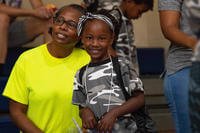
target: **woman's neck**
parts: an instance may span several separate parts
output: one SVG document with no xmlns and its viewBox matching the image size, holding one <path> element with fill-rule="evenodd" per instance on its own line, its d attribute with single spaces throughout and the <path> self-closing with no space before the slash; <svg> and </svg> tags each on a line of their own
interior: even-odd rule
<svg viewBox="0 0 200 133">
<path fill-rule="evenodd" d="M 50 54 L 55 57 L 58 58 L 64 58 L 68 56 L 72 53 L 74 46 L 69 45 L 68 47 L 67 45 L 67 47 L 62 44 L 56 44 L 53 42 L 51 42 L 47 44 L 47 48 Z"/>
</svg>

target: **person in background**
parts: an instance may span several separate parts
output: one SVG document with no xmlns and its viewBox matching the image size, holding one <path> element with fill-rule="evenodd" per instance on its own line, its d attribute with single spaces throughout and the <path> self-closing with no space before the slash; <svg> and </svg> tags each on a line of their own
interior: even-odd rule
<svg viewBox="0 0 200 133">
<path fill-rule="evenodd" d="M 77 124 L 81 124 L 81 121 L 79 117 L 79 110 L 76 106 L 72 104 L 72 100 L 73 84 L 75 74 L 78 69 L 88 63 L 90 59 L 89 55 L 84 50 L 75 47 L 78 40 L 77 30 L 77 26 L 79 17 L 85 13 L 84 7 L 74 4 L 70 4 L 72 5 L 67 5 L 59 9 L 55 14 L 53 18 L 52 31 L 52 41 L 32 49 L 25 52 L 19 57 L 14 66 L 5 88 L 3 94 L 4 96 L 9 98 L 10 102 L 9 106 L 10 114 L 13 120 L 22 132 L 47 133 L 66 133 L 78 132 Z"/>
<path fill-rule="evenodd" d="M 125 58 L 112 57 L 108 51 L 114 41 L 115 37 L 115 27 L 113 22 L 114 20 L 107 16 L 102 14 L 93 14 L 89 13 L 84 15 L 79 19 L 78 28 L 78 34 L 80 37 L 85 49 L 91 57 L 91 62 L 85 66 L 80 69 L 77 73 L 75 79 L 73 97 L 73 103 L 80 106 L 80 116 L 82 119 L 82 124 L 85 129 L 88 129 L 92 132 L 135 132 L 137 129 L 136 123 L 130 114 L 130 113 L 135 111 L 144 105 L 144 92 L 143 85 L 141 81 L 138 77 L 135 71 L 128 68 L 128 62 Z M 118 79 L 119 73 L 123 76 L 126 76 L 126 82 L 128 82 L 127 90 L 123 89 L 132 97 L 126 101 L 125 95 L 122 88 L 121 84 L 118 82 L 122 82 Z M 119 69 L 115 68 L 118 64 Z M 80 72 L 82 74 L 80 77 Z"/>
<path fill-rule="evenodd" d="M 192 64 L 190 74 L 189 94 L 189 110 L 191 125 L 191 132 L 194 133 L 198 133 L 200 130 L 200 124 L 199 126 L 200 120 L 200 109 L 199 111 L 200 103 L 200 63 L 200 0 L 185 0 L 186 5 L 188 9 L 187 15 L 191 29 L 196 36 L 198 40 L 198 41 L 195 47 L 194 52 L 192 59 Z"/>
<path fill-rule="evenodd" d="M 113 9 L 114 6 L 119 6 L 122 0 L 83 0 L 81 4 L 83 7 L 88 8 L 86 9 L 90 12 L 94 12 L 102 10 L 102 9 L 109 10 Z"/>
<path fill-rule="evenodd" d="M 110 10 L 110 14 L 111 14 L 120 22 L 121 22 L 119 31 L 117 31 L 118 33 L 118 38 L 115 44 L 116 45 L 112 47 L 115 49 L 118 56 L 126 58 L 130 63 L 130 67 L 134 67 L 139 75 L 139 69 L 137 55 L 136 47 L 134 44 L 134 38 L 133 25 L 131 20 L 138 19 L 142 16 L 142 14 L 148 11 L 153 9 L 153 0 L 101 0 L 103 1 L 94 0 L 92 4 L 92 2 L 88 0 L 84 0 L 86 8 L 93 11 L 94 11 L 94 9 L 90 9 L 95 7 L 94 5 L 96 1 L 96 10 L 105 9 Z M 115 53 L 111 48 L 111 53 Z"/>
<path fill-rule="evenodd" d="M 164 79 L 164 93 L 168 102 L 170 110 L 172 114 L 175 125 L 176 133 L 190 133 L 190 125 L 188 105 L 189 75 L 191 67 L 191 63 L 192 51 L 197 43 L 197 39 L 192 35 L 192 32 L 188 23 L 188 20 L 186 16 L 187 9 L 184 3 L 184 0 L 159 0 L 159 7 L 160 23 L 162 31 L 166 39 L 167 39 L 171 42 L 168 53 L 166 63 L 166 71 Z"/>
<path fill-rule="evenodd" d="M 22 0 L 0 0 L 0 34 L 0 65 L 0 73 L 2 73 L 2 65 L 5 63 L 7 54 L 7 48 L 10 47 L 17 47 L 25 44 L 32 41 L 33 40 L 38 36 L 42 34 L 44 34 L 46 38 L 45 37 L 45 41 L 51 40 L 50 39 L 50 35 L 48 35 L 48 29 L 50 25 L 49 20 L 52 16 L 56 8 L 55 6 L 44 6 L 42 1 L 40 0 L 29 0 L 33 8 L 34 9 L 27 9 L 21 8 Z M 25 17 L 25 19 L 17 19 L 22 17 Z"/>
</svg>

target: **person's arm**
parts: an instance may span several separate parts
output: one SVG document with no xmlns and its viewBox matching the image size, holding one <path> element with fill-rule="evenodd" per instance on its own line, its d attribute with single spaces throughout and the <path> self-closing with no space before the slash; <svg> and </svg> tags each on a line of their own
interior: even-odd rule
<svg viewBox="0 0 200 133">
<path fill-rule="evenodd" d="M 52 17 L 56 8 L 57 7 L 54 8 L 48 7 L 43 4 L 42 0 L 29 0 L 31 4 L 33 9 L 35 9 L 39 11 L 38 13 L 42 16 L 46 17 L 44 18 L 48 18 Z"/>
<path fill-rule="evenodd" d="M 80 111 L 80 116 L 82 120 L 82 127 L 86 129 L 91 129 L 95 128 L 95 127 L 97 123 L 95 116 L 91 109 L 87 107 L 79 107 Z"/>
<path fill-rule="evenodd" d="M 12 118 L 15 123 L 19 128 L 21 130 L 26 133 L 42 133 L 42 131 L 29 119 L 28 118 L 26 115 L 27 113 L 27 105 L 22 104 L 12 100 L 10 100 L 9 105 L 10 114 Z"/>
<path fill-rule="evenodd" d="M 114 108 L 104 115 L 100 121 L 99 121 L 98 125 L 98 129 L 101 131 L 111 131 L 115 122 L 117 118 L 126 114 L 131 113 L 135 111 L 141 107 L 144 106 L 145 101 L 144 98 L 144 93 L 140 91 L 136 91 L 134 96 L 133 96 L 127 101 L 120 106 L 115 108 Z"/>
<path fill-rule="evenodd" d="M 160 19 L 160 23 L 162 31 L 166 39 L 177 44 L 179 44 L 183 46 L 188 47 L 193 49 L 194 48 L 196 43 L 197 43 L 197 39 L 193 37 L 188 35 L 180 30 L 180 24 L 179 26 L 181 14 L 177 11 L 173 11 L 163 10 L 164 11 L 159 11 Z"/>
<path fill-rule="evenodd" d="M 12 17 L 25 16 L 37 16 L 35 14 L 37 13 L 33 10 L 25 9 L 16 8 L 8 6 L 4 4 L 0 4 L 0 13 L 2 13 L 7 14 L 7 15 Z"/>
<path fill-rule="evenodd" d="M 54 13 L 55 10 L 57 9 L 55 5 L 54 4 L 50 4 L 44 5 L 42 1 L 43 0 L 29 0 L 34 10 L 35 9 L 39 9 L 42 14 L 48 18 L 48 17 L 52 17 Z M 48 5 L 52 5 L 52 6 L 48 6 Z M 53 5 L 55 7 L 52 7 Z"/>
<path fill-rule="evenodd" d="M 8 6 L 4 4 L 0 4 L 0 13 L 2 13 L 6 14 L 11 17 L 20 17 L 24 16 L 22 17 L 27 17 L 27 16 L 39 18 L 44 19 L 49 18 L 50 15 L 46 15 L 46 13 L 43 13 L 43 9 L 41 9 L 39 8 L 34 10 L 30 9 L 32 10 L 28 9 L 16 8 Z"/>
<path fill-rule="evenodd" d="M 34 9 L 38 8 L 45 5 L 43 4 L 42 0 L 29 0 L 31 4 L 31 5 L 33 8 Z"/>
</svg>

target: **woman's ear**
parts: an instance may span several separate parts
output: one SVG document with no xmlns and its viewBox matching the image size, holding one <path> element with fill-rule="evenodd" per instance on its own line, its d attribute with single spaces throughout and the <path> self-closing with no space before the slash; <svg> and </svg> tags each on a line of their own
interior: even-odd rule
<svg viewBox="0 0 200 133">
<path fill-rule="evenodd" d="M 52 34 L 52 29 L 53 31 L 52 27 L 49 27 L 48 32 L 51 36 Z"/>
<path fill-rule="evenodd" d="M 80 35 L 79 39 L 81 42 L 83 50 L 84 48 L 85 50 L 85 46 L 84 43 L 82 39 L 82 36 Z"/>
<path fill-rule="evenodd" d="M 54 19 L 56 18 L 52 17 L 48 20 L 50 25 L 53 26 L 54 23 Z"/>
<path fill-rule="evenodd" d="M 117 36 L 113 33 L 111 37 L 112 38 L 112 42 L 114 42 L 117 38 Z"/>
</svg>

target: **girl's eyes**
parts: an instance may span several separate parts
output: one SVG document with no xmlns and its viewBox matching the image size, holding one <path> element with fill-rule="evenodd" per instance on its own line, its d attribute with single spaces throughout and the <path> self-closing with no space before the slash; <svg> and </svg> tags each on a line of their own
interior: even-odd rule
<svg viewBox="0 0 200 133">
<path fill-rule="evenodd" d="M 100 37 L 100 38 L 98 39 L 102 41 L 106 39 L 106 37 Z"/>
<path fill-rule="evenodd" d="M 104 41 L 108 38 L 104 37 L 98 37 L 97 40 L 102 41 Z M 85 39 L 90 40 L 94 39 L 94 37 L 90 36 L 85 36 Z"/>
<path fill-rule="evenodd" d="M 92 39 L 92 38 L 93 37 L 89 36 L 84 37 L 89 40 Z"/>
</svg>

